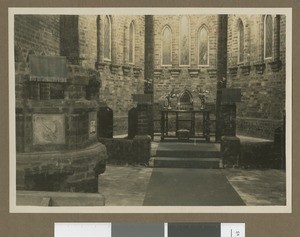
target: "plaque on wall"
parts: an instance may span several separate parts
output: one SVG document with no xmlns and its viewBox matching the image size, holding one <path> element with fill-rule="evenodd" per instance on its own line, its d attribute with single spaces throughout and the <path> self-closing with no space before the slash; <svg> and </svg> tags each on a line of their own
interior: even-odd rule
<svg viewBox="0 0 300 237">
<path fill-rule="evenodd" d="M 45 114 L 34 114 L 33 117 L 33 144 L 36 145 L 58 144 L 65 144 L 65 118 L 63 114 L 51 114 L 53 115 Z"/>
</svg>

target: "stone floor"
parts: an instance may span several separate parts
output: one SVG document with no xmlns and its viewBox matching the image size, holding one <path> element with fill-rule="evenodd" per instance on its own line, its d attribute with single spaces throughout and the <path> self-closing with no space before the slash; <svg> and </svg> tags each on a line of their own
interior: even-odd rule
<svg viewBox="0 0 300 237">
<path fill-rule="evenodd" d="M 245 203 L 247 205 L 285 205 L 285 172 L 280 170 L 257 170 L 235 169 L 222 169 L 221 172 L 226 176 L 230 183 Z M 99 185 L 99 191 L 106 197 L 106 206 L 141 206 L 143 204 L 153 169 L 149 167 L 137 166 L 119 166 L 107 165 L 107 169 L 105 173 L 100 176 Z M 187 195 L 186 193 L 182 193 L 182 195 Z"/>
<path fill-rule="evenodd" d="M 267 170 L 256 170 L 234 169 L 223 169 L 222 171 L 243 200 L 248 206 L 263 205 L 286 205 L 286 187 L 285 182 L 286 178 L 286 174 L 284 171 L 271 169 Z"/>
</svg>

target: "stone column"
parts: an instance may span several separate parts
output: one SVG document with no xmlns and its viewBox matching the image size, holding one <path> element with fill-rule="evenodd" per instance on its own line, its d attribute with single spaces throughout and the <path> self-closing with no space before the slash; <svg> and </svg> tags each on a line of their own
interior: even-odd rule
<svg viewBox="0 0 300 237">
<path fill-rule="evenodd" d="M 236 102 L 240 102 L 241 98 L 240 89 L 224 89 L 217 91 L 220 95 L 221 103 L 219 112 L 221 117 L 222 118 L 220 122 L 219 133 L 221 137 L 221 153 L 224 167 L 231 167 L 239 165 L 240 149 L 240 139 L 236 135 Z"/>
<path fill-rule="evenodd" d="M 225 88 L 226 88 L 227 68 L 227 39 L 228 19 L 228 15 L 218 15 L 218 29 L 217 36 L 218 34 L 217 43 L 217 88 L 216 109 L 216 141 L 220 141 L 222 135 L 221 132 L 222 127 L 222 122 L 223 118 L 221 112 L 221 96 L 220 89 Z"/>
<path fill-rule="evenodd" d="M 79 65 L 80 63 L 80 56 L 79 49 L 80 51 L 79 42 L 78 21 L 78 16 L 68 15 L 63 15 L 61 16 L 60 17 L 60 36 L 61 34 L 60 41 L 60 52 L 61 56 L 66 56 L 68 61 L 72 63 L 71 64 L 75 65 Z"/>
<path fill-rule="evenodd" d="M 145 82 L 145 86 L 144 90 L 145 94 L 153 94 L 153 88 L 154 68 L 154 27 L 153 16 L 151 15 L 146 15 L 145 18 L 145 65 L 147 65 L 145 68 L 144 76 Z"/>
</svg>

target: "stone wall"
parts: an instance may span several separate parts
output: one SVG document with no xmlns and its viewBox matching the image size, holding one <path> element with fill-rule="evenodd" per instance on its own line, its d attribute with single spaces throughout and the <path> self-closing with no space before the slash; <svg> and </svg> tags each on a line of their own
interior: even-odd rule
<svg viewBox="0 0 300 237">
<path fill-rule="evenodd" d="M 91 15 L 80 15 L 78 20 L 79 46 L 80 53 L 79 56 L 81 60 L 81 64 L 83 67 L 95 69 L 95 64 L 97 61 L 97 16 Z"/>
<path fill-rule="evenodd" d="M 98 175 L 104 172 L 107 158 L 106 148 L 103 144 L 97 143 L 86 148 L 73 151 L 58 152 L 60 151 L 53 152 L 19 153 L 17 155 L 16 178 L 18 190 L 29 190 L 52 191 L 87 192 L 91 192 L 93 193 L 98 192 Z"/>
<path fill-rule="evenodd" d="M 60 49 L 60 17 L 55 15 L 50 16 L 50 15 L 45 16 L 41 15 L 15 15 L 14 27 L 15 51 L 15 61 L 26 61 L 29 54 L 59 55 Z"/>
<path fill-rule="evenodd" d="M 214 102 L 216 95 L 216 87 L 217 83 L 216 76 L 216 64 L 217 24 L 217 15 L 202 15 L 198 16 L 194 15 L 189 16 L 189 21 L 190 37 L 189 41 L 190 47 L 190 52 L 189 65 L 180 65 L 180 59 L 179 55 L 180 51 L 179 47 L 180 21 L 180 17 L 171 15 L 157 16 L 155 14 L 154 19 L 154 98 L 154 103 L 162 105 L 164 101 L 163 97 L 165 94 L 173 89 L 175 93 L 179 93 L 186 89 L 192 93 L 195 109 L 200 109 L 200 101 L 196 94 L 192 91 L 200 88 L 208 90 L 210 93 L 208 98 L 208 102 Z M 198 65 L 198 30 L 204 26 L 207 28 L 209 36 L 209 64 L 204 66 Z M 172 34 L 172 63 L 168 66 L 162 66 L 162 31 L 166 26 L 170 27 Z M 176 97 L 173 100 L 173 104 L 176 108 L 177 102 Z"/>
<path fill-rule="evenodd" d="M 280 16 L 279 25 L 279 30 L 276 24 L 276 17 L 273 16 L 274 31 L 273 38 L 274 41 L 273 46 L 272 58 L 264 59 L 264 29 L 264 17 L 261 15 L 229 15 L 228 32 L 228 68 L 227 87 L 241 88 L 242 98 L 242 102 L 237 104 L 237 131 L 240 134 L 274 139 L 274 129 L 283 124 L 282 123 L 285 107 L 285 83 L 286 79 L 285 70 L 285 16 Z M 237 28 L 239 20 L 243 22 L 244 28 L 245 47 L 244 52 L 244 62 L 238 62 L 237 56 L 238 44 L 238 30 Z"/>
<path fill-rule="evenodd" d="M 150 141 L 151 141 L 150 137 L 146 136 L 136 136 L 133 140 L 125 139 L 121 139 L 113 138 L 115 139 L 105 138 L 99 138 L 99 141 L 105 145 L 107 149 L 108 163 L 127 164 L 148 164 L 150 158 L 151 150 L 151 145 Z"/>
<path fill-rule="evenodd" d="M 114 130 L 117 134 L 123 133 L 127 133 L 127 124 L 128 110 L 133 107 L 132 94 L 143 93 L 144 91 L 144 41 L 145 27 L 144 16 L 110 16 L 112 29 L 111 48 L 111 60 L 104 59 L 103 44 L 104 35 L 103 24 L 104 19 L 106 16 L 101 15 L 98 19 L 98 37 L 100 37 L 99 44 L 97 68 L 99 70 L 102 83 L 102 86 L 100 92 L 100 99 L 104 101 L 114 112 Z M 135 35 L 134 39 L 135 43 L 134 51 L 135 51 L 134 63 L 129 63 L 129 55 L 128 51 L 129 43 L 129 28 L 132 21 L 135 29 Z"/>
<path fill-rule="evenodd" d="M 96 17 L 74 16 L 58 16 L 20 15 L 15 18 L 15 64 L 16 114 L 17 188 L 31 190 L 89 192 L 98 192 L 98 175 L 104 172 L 107 156 L 105 147 L 97 141 L 97 113 L 100 105 L 99 96 L 99 89 L 101 85 L 98 71 L 94 68 L 97 53 L 93 51 L 97 37 L 91 37 L 94 32 L 87 27 L 93 20 L 95 24 L 94 31 L 96 35 Z M 34 63 L 42 67 L 38 75 L 33 74 L 29 67 Z M 52 71 L 56 64 L 65 66 Z"/>
</svg>

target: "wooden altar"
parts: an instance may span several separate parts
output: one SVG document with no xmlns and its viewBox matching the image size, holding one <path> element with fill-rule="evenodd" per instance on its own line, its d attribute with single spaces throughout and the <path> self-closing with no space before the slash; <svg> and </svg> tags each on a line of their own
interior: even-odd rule
<svg viewBox="0 0 300 237">
<path fill-rule="evenodd" d="M 208 143 L 210 140 L 210 111 L 206 110 L 161 110 L 161 141 L 162 141 L 166 138 L 181 138 L 180 135 L 181 132 L 186 132 L 187 134 L 187 139 L 192 138 L 204 138 Z M 203 129 L 200 134 L 195 127 L 197 120 L 196 116 L 197 114 L 202 115 Z M 168 116 L 173 116 L 173 118 L 175 114 L 175 134 L 170 131 L 169 127 L 169 123 L 170 117 Z M 182 129 L 181 125 L 181 121 L 189 124 L 189 129 Z"/>
</svg>

